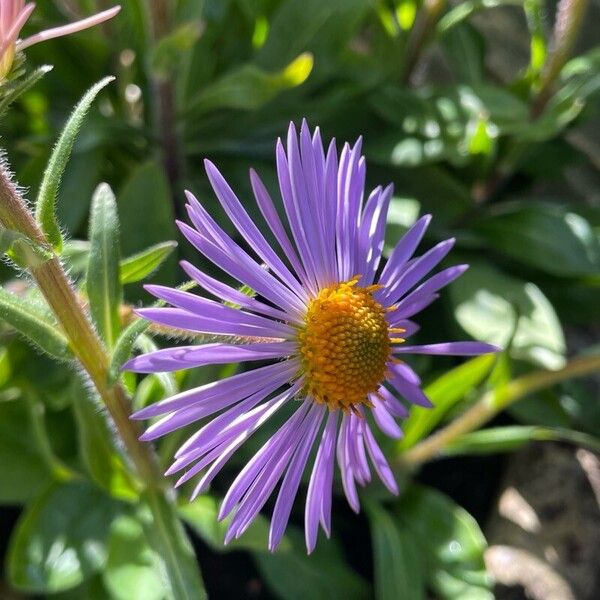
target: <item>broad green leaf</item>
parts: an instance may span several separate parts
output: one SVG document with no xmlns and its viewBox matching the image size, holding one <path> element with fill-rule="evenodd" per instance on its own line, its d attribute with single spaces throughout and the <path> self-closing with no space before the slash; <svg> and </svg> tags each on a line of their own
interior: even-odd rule
<svg viewBox="0 0 600 600">
<path fill-rule="evenodd" d="M 467 22 L 449 30 L 441 41 L 444 55 L 449 62 L 460 81 L 470 84 L 476 84 L 484 81 L 485 69 L 485 41 L 483 35 L 474 27 Z"/>
<path fill-rule="evenodd" d="M 122 260 L 120 264 L 120 276 L 121 284 L 127 284 L 139 281 L 144 279 L 150 275 L 160 267 L 164 261 L 173 251 L 177 246 L 177 242 L 173 241 L 167 241 L 150 247 L 143 251 Z"/>
<path fill-rule="evenodd" d="M 235 550 L 251 550 L 259 552 L 264 552 L 267 546 L 269 526 L 268 521 L 260 514 L 240 538 L 232 540 L 228 545 L 224 545 L 224 539 L 230 519 L 226 519 L 222 521 L 217 521 L 218 511 L 218 502 L 213 496 L 203 495 L 191 502 L 182 504 L 177 508 L 180 516 L 214 551 L 221 552 Z M 291 547 L 289 542 L 285 537 L 277 552 L 289 550 Z"/>
<path fill-rule="evenodd" d="M 113 77 L 106 77 L 89 89 L 77 105 L 65 126 L 49 160 L 39 191 L 36 203 L 36 220 L 58 253 L 62 250 L 63 240 L 59 225 L 56 218 L 56 201 L 61 179 L 70 156 L 77 135 L 87 112 L 99 92 L 115 78 Z"/>
<path fill-rule="evenodd" d="M 71 589 L 105 567 L 107 554 L 105 545 L 111 523 L 121 510 L 120 504 L 89 484 L 81 481 L 62 485 L 53 484 L 22 513 L 10 543 L 8 557 L 8 573 L 11 584 L 16 588 L 28 592 L 51 593 Z"/>
<path fill-rule="evenodd" d="M 76 275 L 83 275 L 86 273 L 88 264 L 90 248 L 90 243 L 85 240 L 76 240 L 72 239 L 65 241 L 61 258 L 67 266 L 68 271 L 71 276 Z"/>
<path fill-rule="evenodd" d="M 486 547 L 486 541 L 475 519 L 466 511 L 446 496 L 430 488 L 412 485 L 394 506 L 400 529 L 404 528 L 412 537 L 427 565 L 426 572 L 429 585 L 438 597 L 447 600 L 460 600 L 467 598 L 477 600 L 493 600 L 491 577 L 486 574 L 483 554 Z"/>
<path fill-rule="evenodd" d="M 62 333 L 46 308 L 31 300 L 17 296 L 0 287 L 0 318 L 20 333 L 37 347 L 52 356 L 62 360 L 69 360 L 73 358 L 67 338 Z"/>
<path fill-rule="evenodd" d="M 524 200 L 504 204 L 492 210 L 489 215 L 476 223 L 474 228 L 482 237 L 488 246 L 516 261 L 557 276 L 572 277 L 591 275 L 600 276 L 600 243 L 588 221 L 565 206 L 545 202 Z"/>
<path fill-rule="evenodd" d="M 494 354 L 487 354 L 472 359 L 442 375 L 425 387 L 424 391 L 434 404 L 433 408 L 412 407 L 409 416 L 404 422 L 402 427 L 404 435 L 397 445 L 402 450 L 410 448 L 429 433 L 444 417 L 452 407 L 480 385 L 491 370 L 496 360 Z"/>
<path fill-rule="evenodd" d="M 112 443 L 113 435 L 100 406 L 95 404 L 94 399 L 88 396 L 88 392 L 79 385 L 77 389 L 77 397 L 72 401 L 76 420 L 80 454 L 82 461 L 94 482 L 107 491 L 111 496 L 125 500 L 135 500 L 137 496 L 136 486 L 123 460 Z"/>
<path fill-rule="evenodd" d="M 25 268 L 34 268 L 39 266 L 53 257 L 53 254 L 46 248 L 19 232 L 0 227 L 0 254 L 6 254 L 18 265 Z"/>
<path fill-rule="evenodd" d="M 279 72 L 267 72 L 253 64 L 244 65 L 228 73 L 200 92 L 200 94 L 190 101 L 189 110 L 204 112 L 215 109 L 229 108 L 243 110 L 256 110 L 274 98 L 283 91 L 299 86 L 309 77 L 313 64 L 313 57 L 309 52 L 300 55 Z"/>
<path fill-rule="evenodd" d="M 340 549 L 335 540 L 321 541 L 311 555 L 307 555 L 303 537 L 295 528 L 288 526 L 286 535 L 291 545 L 287 550 L 281 549 L 274 553 L 262 552 L 253 552 L 254 559 L 266 583 L 277 596 L 283 600 L 304 600 L 308 597 L 312 600 L 359 600 L 372 598 L 372 593 L 365 581 L 345 562 Z"/>
<path fill-rule="evenodd" d="M 530 282 L 525 282 L 505 274 L 484 262 L 472 262 L 470 269 L 450 287 L 450 296 L 456 318 L 463 329 L 476 339 L 497 344 L 503 347 L 512 339 L 510 352 L 512 357 L 528 360 L 550 369 L 560 368 L 564 363 L 565 342 L 561 326 L 553 307 L 538 287 Z"/>
<path fill-rule="evenodd" d="M 569 442 L 581 446 L 587 447 L 596 452 L 600 451 L 600 440 L 596 437 L 585 433 L 562 428 L 555 428 L 535 426 L 516 426 L 511 426 L 488 428 L 462 435 L 444 448 L 444 454 L 449 455 L 476 454 L 491 454 L 513 451 L 532 441 L 558 441 Z"/>
<path fill-rule="evenodd" d="M 11 401 L 0 401 L 0 505 L 23 503 L 36 496 L 46 486 L 50 479 L 50 473 L 35 449 L 31 436 L 30 422 L 25 404 L 22 399 Z"/>
<path fill-rule="evenodd" d="M 163 584 L 168 591 L 167 595 L 175 600 L 204 600 L 207 596 L 193 549 L 181 522 L 177 516 L 176 507 L 169 501 L 165 497 L 161 491 L 147 490 L 143 496 L 146 506 L 141 507 L 138 516 L 143 525 L 146 537 L 154 551 L 161 561 L 161 567 L 160 572 L 163 578 Z"/>
<path fill-rule="evenodd" d="M 387 511 L 376 503 L 372 503 L 366 508 L 370 522 L 373 551 L 376 599 L 381 600 L 395 600 L 399 598 L 406 600 L 419 600 L 425 598 L 425 594 L 422 565 L 417 545 L 411 534 L 401 527 Z"/>
<path fill-rule="evenodd" d="M 91 315 L 102 338 L 109 348 L 113 347 L 120 330 L 119 309 L 121 298 L 121 288 L 119 280 L 119 221 L 114 194 L 107 184 L 101 184 L 97 189 L 92 200 L 89 237 L 91 245 L 86 282 L 86 288 L 90 304 Z"/>
<path fill-rule="evenodd" d="M 147 600 L 160 600 L 171 598 L 161 576 L 161 560 L 154 550 L 150 547 L 144 534 L 143 526 L 134 516 L 122 515 L 112 523 L 108 539 L 108 559 L 103 575 L 103 580 L 112 600 L 129 600 L 136 598 Z"/>
</svg>

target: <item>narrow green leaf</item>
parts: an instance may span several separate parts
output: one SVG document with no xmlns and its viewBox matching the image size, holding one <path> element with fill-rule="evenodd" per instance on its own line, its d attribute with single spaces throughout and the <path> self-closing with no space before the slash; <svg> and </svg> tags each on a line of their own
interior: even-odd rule
<svg viewBox="0 0 600 600">
<path fill-rule="evenodd" d="M 92 318 L 101 336 L 109 348 L 113 347 L 120 330 L 119 309 L 122 294 L 119 278 L 119 222 L 115 197 L 108 184 L 101 184 L 94 194 L 92 201 L 89 236 L 91 244 L 86 284 Z"/>
<path fill-rule="evenodd" d="M 116 382 L 119 377 L 121 367 L 130 357 L 137 339 L 149 328 L 150 322 L 143 319 L 136 319 L 125 328 L 117 340 L 112 354 L 108 378 L 111 384 Z"/>
<path fill-rule="evenodd" d="M 423 571 L 418 548 L 412 535 L 400 526 L 388 512 L 376 503 L 371 503 L 366 507 L 370 522 L 373 550 L 376 599 L 381 600 L 395 600 L 399 598 L 403 600 L 421 600 L 425 598 Z"/>
<path fill-rule="evenodd" d="M 25 298 L 19 297 L 0 287 L 0 318 L 19 332 L 43 351 L 56 358 L 63 360 L 69 360 L 73 358 L 67 338 L 60 331 L 56 323 L 41 306 Z"/>
<path fill-rule="evenodd" d="M 2 96 L 0 100 L 0 117 L 2 116 L 9 106 L 54 68 L 52 65 L 42 65 L 21 79 L 18 79 L 11 83 L 2 90 Z"/>
<path fill-rule="evenodd" d="M 160 571 L 171 598 L 178 600 L 204 600 L 207 596 L 193 549 L 181 522 L 177 516 L 175 506 L 166 499 L 162 492 L 149 489 L 143 496 L 149 510 L 140 510 L 138 516 L 142 522 L 148 541 L 161 560 L 161 567 Z"/>
<path fill-rule="evenodd" d="M 75 140 L 87 112 L 98 93 L 109 83 L 114 80 L 114 77 L 106 77 L 89 89 L 74 109 L 62 132 L 50 158 L 41 183 L 36 204 L 36 219 L 58 253 L 62 250 L 63 240 L 59 225 L 56 218 L 56 210 L 55 206 L 61 179 L 71 154 Z"/>
<path fill-rule="evenodd" d="M 110 525 L 121 509 L 120 504 L 86 482 L 72 482 L 65 485 L 52 484 L 42 494 L 21 516 L 11 540 L 8 555 L 8 573 L 10 582 L 15 588 L 29 592 L 53 593 L 73 588 L 104 567 L 107 555 L 105 544 Z"/>
<path fill-rule="evenodd" d="M 448 33 L 453 28 L 467 20 L 473 15 L 480 11 L 490 9 L 496 7 L 509 5 L 522 5 L 525 0 L 468 0 L 462 2 L 446 12 L 446 14 L 438 21 L 435 31 L 438 38 Z"/>
<path fill-rule="evenodd" d="M 404 436 L 398 445 L 400 449 L 406 449 L 411 447 L 431 431 L 440 422 L 450 409 L 468 393 L 479 385 L 489 373 L 493 366 L 496 359 L 493 354 L 486 354 L 472 359 L 444 374 L 429 384 L 424 391 L 434 404 L 432 408 L 423 408 L 413 405 L 409 416 L 405 421 L 403 427 Z"/>
<path fill-rule="evenodd" d="M 173 241 L 167 241 L 152 246 L 132 256 L 123 259 L 120 264 L 120 276 L 121 284 L 127 284 L 136 282 L 144 279 L 150 275 L 160 267 L 165 259 L 170 255 L 177 246 L 177 242 Z"/>
<path fill-rule="evenodd" d="M 555 428 L 535 426 L 515 426 L 490 428 L 462 435 L 444 448 L 444 454 L 449 455 L 474 454 L 489 454 L 514 451 L 531 441 L 563 441 L 587 447 L 596 452 L 600 451 L 600 440 L 596 437 L 585 433 L 564 428 Z"/>
</svg>

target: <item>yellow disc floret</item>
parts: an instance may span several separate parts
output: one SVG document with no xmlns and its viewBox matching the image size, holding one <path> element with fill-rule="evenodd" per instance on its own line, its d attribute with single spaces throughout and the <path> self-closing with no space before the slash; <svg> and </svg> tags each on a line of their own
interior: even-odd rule
<svg viewBox="0 0 600 600">
<path fill-rule="evenodd" d="M 358 287 L 358 276 L 352 280 L 322 289 L 316 298 L 311 301 L 307 309 L 304 326 L 299 332 L 298 339 L 307 392 L 319 403 L 324 403 L 331 409 L 341 408 L 345 410 L 354 409 L 359 403 L 369 404 L 368 395 L 375 392 L 385 377 L 386 365 L 391 360 L 391 343 L 401 340 L 390 339 L 390 332 L 397 331 L 389 328 L 385 318 L 386 310 L 372 295 L 380 286 Z"/>
</svg>

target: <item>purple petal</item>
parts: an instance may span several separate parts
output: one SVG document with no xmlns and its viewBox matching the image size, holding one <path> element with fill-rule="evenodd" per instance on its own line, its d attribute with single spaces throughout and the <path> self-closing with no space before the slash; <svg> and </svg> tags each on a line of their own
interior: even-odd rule
<svg viewBox="0 0 600 600">
<path fill-rule="evenodd" d="M 390 437 L 396 439 L 400 439 L 403 435 L 402 431 L 394 419 L 386 409 L 384 403 L 372 394 L 371 399 L 373 406 L 372 413 L 375 421 L 381 431 Z"/>
<path fill-rule="evenodd" d="M 297 344 L 293 342 L 267 342 L 263 343 L 242 345 L 230 345 L 218 343 L 199 346 L 187 346 L 164 349 L 138 356 L 132 359 L 123 365 L 122 369 L 143 373 L 150 373 L 193 368 L 211 364 L 221 364 L 277 358 L 291 355 L 297 351 Z"/>
<path fill-rule="evenodd" d="M 403 353 L 419 354 L 442 355 L 465 356 L 473 356 L 490 353 L 496 353 L 501 351 L 500 347 L 495 345 L 481 342 L 468 341 L 462 342 L 452 342 L 414 346 L 399 346 L 394 348 L 394 354 Z"/>
<path fill-rule="evenodd" d="M 367 449 L 369 453 L 372 462 L 381 480 L 391 493 L 397 495 L 399 492 L 395 479 L 387 461 L 383 453 L 379 447 L 369 427 L 365 423 L 365 433 Z"/>
</svg>

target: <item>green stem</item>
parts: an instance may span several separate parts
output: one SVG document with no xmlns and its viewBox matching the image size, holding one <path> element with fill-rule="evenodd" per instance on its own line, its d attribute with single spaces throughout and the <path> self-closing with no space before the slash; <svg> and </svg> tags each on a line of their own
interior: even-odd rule
<svg viewBox="0 0 600 600">
<path fill-rule="evenodd" d="M 474 431 L 489 421 L 508 406 L 527 395 L 565 380 L 590 374 L 600 370 L 600 355 L 586 357 L 579 357 L 569 361 L 565 367 L 556 371 L 538 370 L 518 378 L 496 389 L 486 392 L 479 401 L 448 425 L 432 435 L 399 457 L 399 462 L 406 466 L 416 466 L 439 456 L 447 446 L 462 435 Z"/>
</svg>

